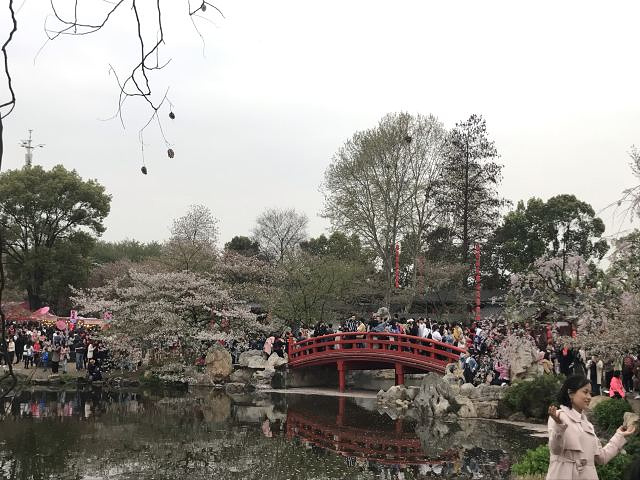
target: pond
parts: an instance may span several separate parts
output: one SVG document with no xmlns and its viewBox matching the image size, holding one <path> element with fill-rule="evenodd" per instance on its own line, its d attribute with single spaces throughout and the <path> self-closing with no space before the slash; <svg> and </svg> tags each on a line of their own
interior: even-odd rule
<svg viewBox="0 0 640 480">
<path fill-rule="evenodd" d="M 215 479 L 415 479 L 419 478 L 486 479 L 508 478 L 510 464 L 525 450 L 541 442 L 516 427 L 479 420 L 450 423 L 391 418 L 386 412 L 377 412 L 375 399 L 347 398 L 267 393 L 231 397 L 220 391 L 196 390 L 187 392 L 113 391 L 95 389 L 87 391 L 22 391 L 11 402 L 7 401 L 0 425 L 0 477 L 7 480 L 48 479 L 177 479 L 182 480 Z"/>
</svg>

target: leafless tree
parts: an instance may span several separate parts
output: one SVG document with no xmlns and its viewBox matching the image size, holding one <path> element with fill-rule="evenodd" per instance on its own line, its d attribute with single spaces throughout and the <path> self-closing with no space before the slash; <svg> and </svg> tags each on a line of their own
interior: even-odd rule
<svg viewBox="0 0 640 480">
<path fill-rule="evenodd" d="M 165 246 L 165 255 L 173 266 L 181 270 L 205 270 L 215 254 L 215 245 L 218 238 L 218 221 L 207 206 L 199 205 L 192 205 L 184 216 L 174 220 L 171 230 L 171 237 Z"/>
<path fill-rule="evenodd" d="M 253 239 L 259 243 L 261 252 L 271 260 L 282 262 L 286 255 L 292 251 L 298 246 L 300 242 L 306 239 L 307 235 L 306 231 L 308 220 L 305 214 L 296 212 L 295 209 L 267 209 L 256 220 L 257 224 L 253 232 Z"/>
<path fill-rule="evenodd" d="M 324 216 L 330 219 L 334 227 L 342 231 L 357 234 L 369 248 L 375 252 L 380 260 L 385 281 L 385 303 L 389 304 L 394 285 L 393 273 L 395 246 L 403 236 L 410 237 L 415 245 L 407 245 L 414 253 L 414 263 L 423 245 L 426 229 L 433 226 L 436 214 L 435 187 L 440 176 L 446 133 L 441 124 L 433 117 L 413 116 L 406 113 L 386 115 L 375 128 L 357 133 L 340 148 L 326 171 L 324 184 L 325 200 Z"/>
<path fill-rule="evenodd" d="M 119 74 L 111 67 L 116 79 L 119 91 L 116 115 L 122 121 L 122 109 L 127 99 L 142 99 L 148 106 L 151 112 L 147 122 L 139 131 L 139 136 L 142 154 L 142 173 L 146 174 L 147 170 L 144 159 L 144 147 L 143 134 L 146 128 L 155 121 L 167 146 L 167 154 L 171 159 L 175 154 L 165 135 L 159 113 L 163 106 L 169 106 L 169 119 L 175 119 L 168 96 L 168 90 L 157 94 L 151 83 L 151 76 L 166 67 L 170 60 L 161 60 L 161 48 L 165 45 L 164 20 L 161 1 L 143 2 L 139 0 L 99 0 L 79 2 L 78 0 L 50 0 L 52 14 L 45 24 L 45 31 L 49 41 L 68 35 L 84 36 L 102 30 L 110 21 L 117 11 L 125 11 L 129 7 L 129 14 L 133 16 L 136 27 L 135 32 L 139 56 L 137 61 L 125 75 Z M 9 12 L 10 28 L 2 45 L 3 70 L 9 98 L 4 99 L 0 98 L 0 173 L 2 168 L 3 152 L 3 129 L 5 120 L 15 108 L 16 100 L 9 61 L 8 49 L 18 29 L 15 0 L 5 0 L 2 8 Z M 195 20 L 205 18 L 205 13 L 210 9 L 222 15 L 219 9 L 212 4 L 204 0 L 194 5 L 188 0 L 184 0 L 185 12 L 191 20 L 198 34 L 202 37 Z M 0 399 L 15 387 L 17 380 L 10 365 L 7 375 L 0 377 Z M 0 333 L 3 351 L 6 351 L 6 318 L 0 307 Z M 4 265 L 0 252 L 0 306 L 5 285 Z M 97 18 L 89 20 L 83 18 L 88 13 L 97 14 Z M 0 246 L 4 240 L 2 228 L 0 228 Z M 8 387 L 3 387 L 7 379 L 11 379 Z"/>
</svg>

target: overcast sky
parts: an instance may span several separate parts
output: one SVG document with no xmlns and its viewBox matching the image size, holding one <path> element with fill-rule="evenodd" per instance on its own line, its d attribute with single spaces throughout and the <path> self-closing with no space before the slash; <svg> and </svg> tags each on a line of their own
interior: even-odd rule
<svg viewBox="0 0 640 480">
<path fill-rule="evenodd" d="M 48 44 L 35 59 L 46 38 L 43 29 L 50 2 L 27 0 L 19 13 L 19 29 L 8 53 L 18 102 L 14 113 L 5 120 L 5 169 L 18 168 L 24 164 L 24 151 L 18 144 L 32 128 L 35 142 L 47 145 L 34 153 L 34 162 L 47 168 L 60 163 L 102 183 L 113 197 L 105 240 L 133 238 L 143 241 L 166 239 L 171 221 L 185 212 L 190 204 L 206 204 L 220 221 L 221 244 L 235 235 L 249 235 L 257 217 L 266 207 L 293 207 L 309 215 L 311 236 L 325 232 L 330 224 L 318 216 L 324 203 L 319 188 L 332 155 L 356 131 L 374 126 L 385 113 L 399 111 L 435 115 L 449 128 L 474 112 L 484 116 L 505 168 L 500 192 L 511 201 L 571 193 L 593 205 L 597 212 L 619 198 L 623 189 L 634 184 L 627 153 L 632 144 L 640 144 L 640 30 L 637 26 L 640 10 L 638 1 L 604 2 L 422 1 L 217 1 L 226 19 L 207 11 L 214 24 L 197 20 L 206 42 L 205 50 L 180 0 L 165 0 L 165 58 L 173 58 L 168 68 L 152 77 L 152 87 L 160 94 L 167 88 L 177 117 L 174 122 L 163 116 L 164 131 L 177 155 L 169 160 L 156 127 L 147 129 L 145 154 L 149 175 L 143 177 L 137 132 L 149 114 L 143 102 L 128 102 L 124 109 L 125 130 L 117 120 L 102 121 L 115 113 L 118 91 L 109 63 L 123 75 L 138 53 L 130 8 L 123 9 L 101 33 L 86 37 L 65 38 Z M 610 235 L 631 225 L 615 223 L 612 210 L 601 213 Z M 8 24 L 4 5 L 0 14 L 0 32 L 5 39 Z"/>
</svg>

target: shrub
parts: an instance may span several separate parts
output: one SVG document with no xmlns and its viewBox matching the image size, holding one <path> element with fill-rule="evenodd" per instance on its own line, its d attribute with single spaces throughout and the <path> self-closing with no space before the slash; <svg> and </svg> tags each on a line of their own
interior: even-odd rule
<svg viewBox="0 0 640 480">
<path fill-rule="evenodd" d="M 530 381 L 522 381 L 515 383 L 509 387 L 502 402 L 510 411 L 521 412 L 530 417 L 541 419 L 546 418 L 549 405 L 556 402 L 556 397 L 564 379 L 565 378 L 551 375 L 541 375 Z"/>
<path fill-rule="evenodd" d="M 548 444 L 543 444 L 536 448 L 527 450 L 522 458 L 517 463 L 512 466 L 512 473 L 519 475 L 523 475 L 546 474 L 548 470 L 550 455 Z"/>
<path fill-rule="evenodd" d="M 632 411 L 631 407 L 627 401 L 623 399 L 607 399 L 598 404 L 593 410 L 593 414 L 596 425 L 601 429 L 607 431 L 615 430 L 623 423 L 624 413 Z"/>
<path fill-rule="evenodd" d="M 512 472 L 516 475 L 533 475 L 546 474 L 548 470 L 550 455 L 548 445 L 544 444 L 536 448 L 527 450 L 524 455 L 517 463 L 512 466 Z M 600 480 L 620 480 L 624 478 L 624 474 L 633 459 L 631 455 L 621 453 L 605 465 L 596 465 L 597 473 Z"/>
<path fill-rule="evenodd" d="M 605 465 L 596 465 L 599 480 L 620 480 L 624 478 L 625 471 L 631 463 L 632 458 L 630 455 L 621 453 Z"/>
</svg>

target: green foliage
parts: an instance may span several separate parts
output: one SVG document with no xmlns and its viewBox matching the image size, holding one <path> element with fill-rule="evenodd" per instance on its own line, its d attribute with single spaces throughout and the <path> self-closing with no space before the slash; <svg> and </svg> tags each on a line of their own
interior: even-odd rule
<svg viewBox="0 0 640 480">
<path fill-rule="evenodd" d="M 550 452 L 547 444 L 543 444 L 536 448 L 527 450 L 522 458 L 512 466 L 512 472 L 517 475 L 524 475 L 545 474 L 547 473 L 550 459 Z"/>
<path fill-rule="evenodd" d="M 259 245 L 257 241 L 253 241 L 249 238 L 245 236 L 234 236 L 231 241 L 226 243 L 224 247 L 226 251 L 227 250 L 234 251 L 243 255 L 248 256 L 255 256 L 259 254 Z"/>
<path fill-rule="evenodd" d="M 631 455 L 620 453 L 605 465 L 597 465 L 596 468 L 599 480 L 620 480 L 624 478 L 625 471 L 631 463 L 632 459 Z"/>
<path fill-rule="evenodd" d="M 573 195 L 564 194 L 550 198 L 547 202 L 535 197 L 528 200 L 526 206 L 523 201 L 519 202 L 515 210 L 506 214 L 502 225 L 495 230 L 487 246 L 491 253 L 488 257 L 494 271 L 501 271 L 505 280 L 510 273 L 521 273 L 527 271 L 535 261 L 546 255 L 553 257 L 557 256 L 578 255 L 586 259 L 602 259 L 609 247 L 606 241 L 601 238 L 605 228 L 604 224 L 594 211 L 590 204 L 579 200 Z"/>
<path fill-rule="evenodd" d="M 523 381 L 517 382 L 509 387 L 502 402 L 509 410 L 523 413 L 529 417 L 541 419 L 546 418 L 548 406 L 556 401 L 556 396 L 562 384 L 563 377 L 550 375 L 541 375 L 530 381 Z"/>
<path fill-rule="evenodd" d="M 91 251 L 91 256 L 94 262 L 99 264 L 112 263 L 121 260 L 127 260 L 138 263 L 150 258 L 160 257 L 162 245 L 155 241 L 147 243 L 140 242 L 132 239 L 126 239 L 118 242 L 112 242 L 98 241 Z"/>
<path fill-rule="evenodd" d="M 280 266 L 280 282 L 271 299 L 273 313 L 278 317 L 283 319 L 293 326 L 301 324 L 309 326 L 321 320 L 330 321 L 337 318 L 341 302 L 348 302 L 356 292 L 359 284 L 364 275 L 362 264 L 338 259 L 331 256 L 322 257 L 310 255 L 304 252 L 300 252 L 287 258 Z"/>
<path fill-rule="evenodd" d="M 593 410 L 593 413 L 596 424 L 600 429 L 609 431 L 617 429 L 619 426 L 623 424 L 624 413 L 632 411 L 632 409 L 628 402 L 624 399 L 608 399 L 597 404 Z"/>
<path fill-rule="evenodd" d="M 360 239 L 356 234 L 348 236 L 341 232 L 335 231 L 328 238 L 323 234 L 316 238 L 312 238 L 307 241 L 300 242 L 301 249 L 313 255 L 320 256 L 332 256 L 338 259 L 355 261 L 365 256 Z"/>
<path fill-rule="evenodd" d="M 69 171 L 59 164 L 48 171 L 39 166 L 7 171 L 0 175 L 0 219 L 5 238 L 4 250 L 9 276 L 15 287 L 26 290 L 31 308 L 41 307 L 44 303 L 56 306 L 68 295 L 67 285 L 81 286 L 88 275 L 88 255 L 97 236 L 105 231 L 103 222 L 109 212 L 111 197 L 105 193 L 105 188 L 94 180 L 85 181 L 74 171 Z"/>
<path fill-rule="evenodd" d="M 524 455 L 517 463 L 512 466 L 512 472 L 517 475 L 528 475 L 547 474 L 550 458 L 550 452 L 547 444 L 543 444 L 536 448 L 527 450 Z M 625 471 L 632 461 L 633 457 L 628 454 L 620 454 L 605 465 L 596 465 L 599 480 L 620 480 L 624 478 Z"/>
</svg>

